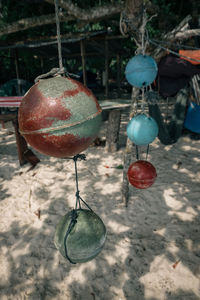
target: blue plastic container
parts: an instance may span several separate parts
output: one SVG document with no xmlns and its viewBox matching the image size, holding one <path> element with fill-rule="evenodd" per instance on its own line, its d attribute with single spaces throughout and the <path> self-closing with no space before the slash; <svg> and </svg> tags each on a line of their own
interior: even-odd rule
<svg viewBox="0 0 200 300">
<path fill-rule="evenodd" d="M 197 104 L 193 102 L 191 102 L 188 108 L 185 119 L 184 123 L 184 127 L 188 129 L 193 132 L 198 133 L 200 133 L 200 105 Z"/>
<path fill-rule="evenodd" d="M 125 72 L 125 76 L 127 80 L 131 85 L 139 88 L 148 86 L 149 85 L 154 81 L 157 75 L 157 71 L 158 71 L 157 65 L 155 61 L 151 56 L 145 55 L 137 55 L 130 59 L 127 65 L 126 66 Z"/>
<path fill-rule="evenodd" d="M 157 136 L 158 134 L 158 126 L 156 122 L 152 117 L 148 116 L 145 114 L 139 114 L 137 115 L 131 119 L 127 126 L 127 135 L 130 140 L 135 144 L 139 146 L 151 144 Z"/>
</svg>

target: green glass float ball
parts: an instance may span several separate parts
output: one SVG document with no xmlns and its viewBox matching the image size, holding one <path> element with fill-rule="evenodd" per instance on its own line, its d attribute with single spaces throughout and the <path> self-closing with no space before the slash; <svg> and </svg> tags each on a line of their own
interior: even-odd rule
<svg viewBox="0 0 200 300">
<path fill-rule="evenodd" d="M 100 252 L 105 244 L 106 236 L 106 228 L 100 217 L 90 210 L 84 209 L 78 209 L 69 212 L 61 218 L 57 226 L 55 234 L 54 241 L 56 247 L 59 251 L 65 258 L 69 258 L 71 262 L 76 263 L 80 263 L 89 261 L 96 257 Z M 65 238 L 69 228 L 71 221 L 73 217 L 73 213 L 77 214 L 76 215 L 76 221 L 73 226 L 66 239 Z M 67 255 L 66 257 L 65 245 L 67 250 Z"/>
</svg>

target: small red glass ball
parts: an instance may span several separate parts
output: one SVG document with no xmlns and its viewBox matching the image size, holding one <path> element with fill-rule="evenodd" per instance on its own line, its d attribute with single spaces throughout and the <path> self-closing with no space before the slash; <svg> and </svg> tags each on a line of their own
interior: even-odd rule
<svg viewBox="0 0 200 300">
<path fill-rule="evenodd" d="M 137 188 L 141 189 L 145 189 L 149 187 L 154 183 L 157 176 L 156 170 L 154 166 L 149 162 L 144 160 L 138 160 L 130 165 L 127 173 L 130 184 Z"/>
</svg>

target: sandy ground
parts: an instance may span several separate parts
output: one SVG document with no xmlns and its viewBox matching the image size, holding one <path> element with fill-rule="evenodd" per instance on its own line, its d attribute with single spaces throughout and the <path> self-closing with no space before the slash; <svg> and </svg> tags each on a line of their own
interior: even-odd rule
<svg viewBox="0 0 200 300">
<path fill-rule="evenodd" d="M 56 249 L 53 242 L 56 225 L 62 215 L 71 210 L 75 202 L 75 173 L 72 161 L 48 157 L 37 153 L 41 161 L 33 170 L 29 171 L 30 165 L 19 167 L 14 134 L 8 134 L 7 130 L 0 129 L 0 214 L 1 218 L 0 227 L 0 300 L 15 299 L 26 299 L 35 300 L 46 299 L 85 300 L 170 300 L 196 300 L 200 298 L 200 140 L 193 140 L 188 136 L 183 136 L 175 145 L 165 146 L 156 139 L 150 147 L 149 161 L 156 167 L 158 178 L 151 188 L 144 190 L 140 190 L 130 186 L 130 194 L 128 208 L 124 207 L 121 197 L 122 170 L 114 168 L 123 163 L 123 156 L 125 135 L 124 131 L 120 133 L 121 147 L 115 154 L 107 153 L 104 147 L 90 147 L 84 152 L 88 159 L 78 163 L 80 195 L 102 219 L 107 228 L 107 239 L 103 251 L 93 260 L 86 263 L 73 265 L 63 258 Z M 105 121 L 101 131 L 102 137 L 106 126 Z M 39 208 L 41 213 L 40 220 L 36 214 Z"/>
</svg>

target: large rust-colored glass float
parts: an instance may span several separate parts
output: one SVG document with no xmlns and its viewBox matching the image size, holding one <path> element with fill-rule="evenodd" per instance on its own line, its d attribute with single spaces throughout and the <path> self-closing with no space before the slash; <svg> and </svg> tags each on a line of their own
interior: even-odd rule
<svg viewBox="0 0 200 300">
<path fill-rule="evenodd" d="M 62 255 L 64 257 L 70 260 L 71 263 L 81 263 L 89 261 L 96 257 L 101 251 L 105 243 L 106 237 L 106 228 L 100 217 L 90 210 L 86 209 L 76 209 L 69 212 L 61 218 L 57 226 L 55 234 L 54 241 L 56 247 Z"/>
<path fill-rule="evenodd" d="M 41 80 L 31 87 L 25 95 L 20 106 L 18 115 L 19 127 L 20 132 L 31 146 L 40 152 L 47 155 L 62 158 L 76 155 L 87 149 L 92 142 L 96 137 L 100 128 L 101 122 L 101 108 L 92 92 L 81 83 L 73 79 L 59 76 L 52 78 Z"/>
<path fill-rule="evenodd" d="M 144 189 L 148 188 L 155 182 L 157 175 L 155 167 L 149 162 L 144 160 L 137 160 L 137 161 L 133 163 L 129 166 L 128 173 L 127 173 L 130 184 L 139 189 Z"/>
</svg>

